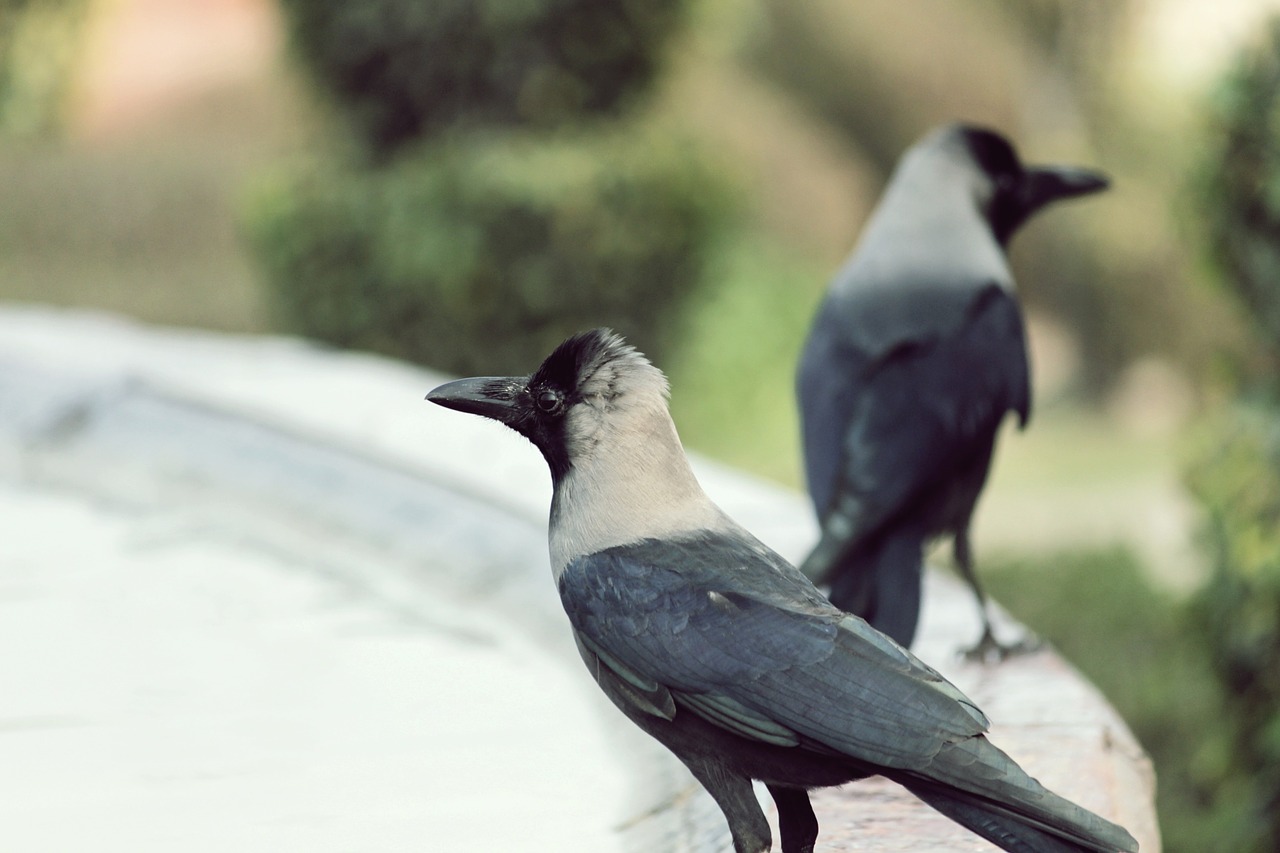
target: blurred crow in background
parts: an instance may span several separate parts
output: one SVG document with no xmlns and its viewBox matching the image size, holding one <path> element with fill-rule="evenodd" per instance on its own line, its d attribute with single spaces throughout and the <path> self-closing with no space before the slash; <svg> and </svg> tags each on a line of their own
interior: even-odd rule
<svg viewBox="0 0 1280 853">
<path fill-rule="evenodd" d="M 426 398 L 442 406 L 495 419 L 525 436 L 542 452 L 551 470 L 553 490 L 549 530 L 551 565 L 581 656 L 605 693 L 631 720 L 674 752 L 713 797 L 727 818 L 736 853 L 758 853 L 771 848 L 771 831 L 751 784 L 763 780 L 777 805 L 783 853 L 812 853 L 819 829 L 806 790 L 880 774 L 899 783 L 937 810 L 1005 849 L 1029 851 L 1134 851 L 1137 845 L 1125 830 L 1047 791 L 986 739 L 987 719 L 955 686 L 862 620 L 833 607 L 799 571 L 722 513 L 697 484 L 669 415 L 664 375 L 608 329 L 570 337 L 528 377 L 463 379 L 437 387 Z"/>
<path fill-rule="evenodd" d="M 999 425 L 1009 411 L 1025 426 L 1031 397 L 1024 325 L 1005 254 L 1009 239 L 1028 218 L 1053 201 L 1101 191 L 1109 182 L 1098 172 L 1072 167 L 1024 167 L 1007 139 L 994 132 L 962 124 L 936 129 L 905 153 L 854 250 L 834 279 L 814 319 L 798 368 L 797 385 L 808 488 L 821 528 L 820 540 L 800 568 L 817 584 L 829 587 L 830 600 L 908 647 L 914 639 L 920 609 L 924 546 L 935 537 L 951 534 L 958 568 L 977 596 L 984 627 L 981 639 L 967 654 L 981 660 L 1032 646 L 1001 646 L 993 635 L 985 597 L 974 571 L 969 531 L 974 508 L 987 476 Z"/>
</svg>

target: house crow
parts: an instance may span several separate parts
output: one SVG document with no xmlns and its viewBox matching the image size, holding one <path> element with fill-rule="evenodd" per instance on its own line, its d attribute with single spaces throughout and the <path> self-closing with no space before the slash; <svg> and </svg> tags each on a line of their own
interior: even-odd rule
<svg viewBox="0 0 1280 853">
<path fill-rule="evenodd" d="M 528 438 L 544 455 L 554 483 L 549 528 L 551 567 L 582 658 L 602 689 L 626 716 L 672 751 L 714 798 L 728 821 L 736 853 L 771 850 L 771 831 L 751 784 L 763 780 L 777 805 L 783 853 L 812 852 L 819 828 L 806 791 L 879 774 L 892 779 L 947 816 L 1009 851 L 1135 851 L 1137 845 L 1125 830 L 1049 792 L 986 739 L 987 719 L 957 688 L 866 622 L 831 605 L 802 573 L 747 532 L 709 500 L 695 479 L 668 412 L 666 379 L 650 362 L 608 330 L 596 330 L 567 339 L 531 376 L 464 379 L 439 386 L 426 399 L 443 406 L 497 420 Z"/>
<path fill-rule="evenodd" d="M 814 318 L 798 367 L 797 384 L 808 489 L 821 527 L 820 540 L 800 567 L 816 584 L 828 587 L 830 600 L 908 647 L 914 639 L 921 603 L 923 548 L 933 538 L 950 534 L 958 569 L 977 596 L 984 632 L 969 656 L 984 658 L 1032 646 L 1001 646 L 993 635 L 985 597 L 974 570 L 970 538 L 971 516 L 988 474 L 998 427 L 1011 411 L 1024 426 L 1030 413 L 1031 394 L 1024 324 L 1005 254 L 1009 239 L 1030 216 L 1053 201 L 1100 191 L 1109 184 L 1101 173 L 1073 167 L 1023 166 L 1010 143 L 996 132 L 956 124 L 933 131 L 904 155 L 852 254 L 835 277 Z"/>
</svg>

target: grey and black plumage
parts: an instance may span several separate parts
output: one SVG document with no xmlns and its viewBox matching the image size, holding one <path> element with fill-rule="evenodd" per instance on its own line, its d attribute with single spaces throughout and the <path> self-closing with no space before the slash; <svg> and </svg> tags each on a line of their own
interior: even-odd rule
<svg viewBox="0 0 1280 853">
<path fill-rule="evenodd" d="M 994 131 L 953 124 L 931 133 L 905 153 L 851 256 L 836 275 L 813 321 L 798 368 L 797 383 L 808 490 L 821 528 L 820 540 L 800 567 L 814 582 L 828 587 L 832 603 L 863 618 L 907 647 L 914 639 L 921 603 L 923 548 L 934 537 L 952 535 L 956 564 L 978 598 L 984 633 L 970 656 L 1007 653 L 1019 647 L 999 645 L 992 632 L 985 597 L 974 571 L 970 542 L 971 517 L 988 473 L 999 427 L 1010 412 L 1025 426 L 1031 410 L 1031 389 L 1023 319 L 1005 254 L 1009 239 L 1029 217 L 1053 201 L 1100 191 L 1109 184 L 1101 173 L 1076 167 L 1023 166 L 1010 143 Z"/>
<path fill-rule="evenodd" d="M 549 534 L 552 570 L 581 655 L 598 684 L 626 716 L 672 751 L 710 793 L 725 814 L 737 853 L 771 850 L 770 828 L 752 790 L 752 779 L 764 781 L 777 804 L 783 853 L 812 851 L 819 828 L 806 791 L 879 774 L 900 783 L 933 807 L 1005 849 L 1024 851 L 1133 851 L 1137 844 L 1123 829 L 1047 791 L 986 739 L 987 718 L 960 690 L 866 622 L 831 605 L 802 573 L 739 526 L 708 499 L 694 477 L 668 413 L 666 379 L 646 359 L 605 329 L 569 338 L 529 377 L 464 379 L 435 388 L 427 397 L 439 405 L 496 419 L 532 440 L 550 464 L 553 486 Z"/>
</svg>

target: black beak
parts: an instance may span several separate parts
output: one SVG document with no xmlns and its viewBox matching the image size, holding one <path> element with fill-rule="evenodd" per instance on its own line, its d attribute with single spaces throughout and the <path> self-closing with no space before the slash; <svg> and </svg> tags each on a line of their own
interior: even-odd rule
<svg viewBox="0 0 1280 853">
<path fill-rule="evenodd" d="M 1029 216 L 1042 207 L 1054 201 L 1096 193 L 1109 187 L 1110 179 L 1101 172 L 1077 167 L 1065 166 L 1038 166 L 1026 168 L 1022 187 L 1021 198 L 1024 215 Z"/>
<path fill-rule="evenodd" d="M 517 401 L 519 393 L 525 386 L 525 378 L 499 377 L 477 377 L 453 381 L 437 387 L 427 394 L 426 400 L 448 408 L 493 419 L 508 425 L 517 413 Z"/>
</svg>

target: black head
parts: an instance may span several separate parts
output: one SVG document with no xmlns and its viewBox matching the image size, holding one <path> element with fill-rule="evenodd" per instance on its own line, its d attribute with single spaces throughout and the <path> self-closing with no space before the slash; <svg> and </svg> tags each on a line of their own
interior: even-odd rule
<svg viewBox="0 0 1280 853">
<path fill-rule="evenodd" d="M 445 407 L 494 419 L 525 436 L 543 453 L 557 482 L 567 474 L 577 453 L 597 436 L 601 419 L 621 408 L 623 397 L 649 399 L 654 391 L 665 408 L 666 378 L 639 353 L 609 329 L 599 328 L 572 336 L 557 347 L 533 374 L 523 377 L 482 377 L 458 380 L 437 387 L 425 399 Z"/>
<path fill-rule="evenodd" d="M 959 138 L 967 155 L 989 181 L 989 191 L 983 198 L 983 211 L 998 241 L 1005 246 L 1018 228 L 1040 209 L 1055 201 L 1098 192 L 1109 186 L 1109 179 L 1102 172 L 1071 166 L 1024 166 L 1010 142 L 1002 135 L 989 129 L 968 125 L 957 125 L 949 132 Z"/>
</svg>

